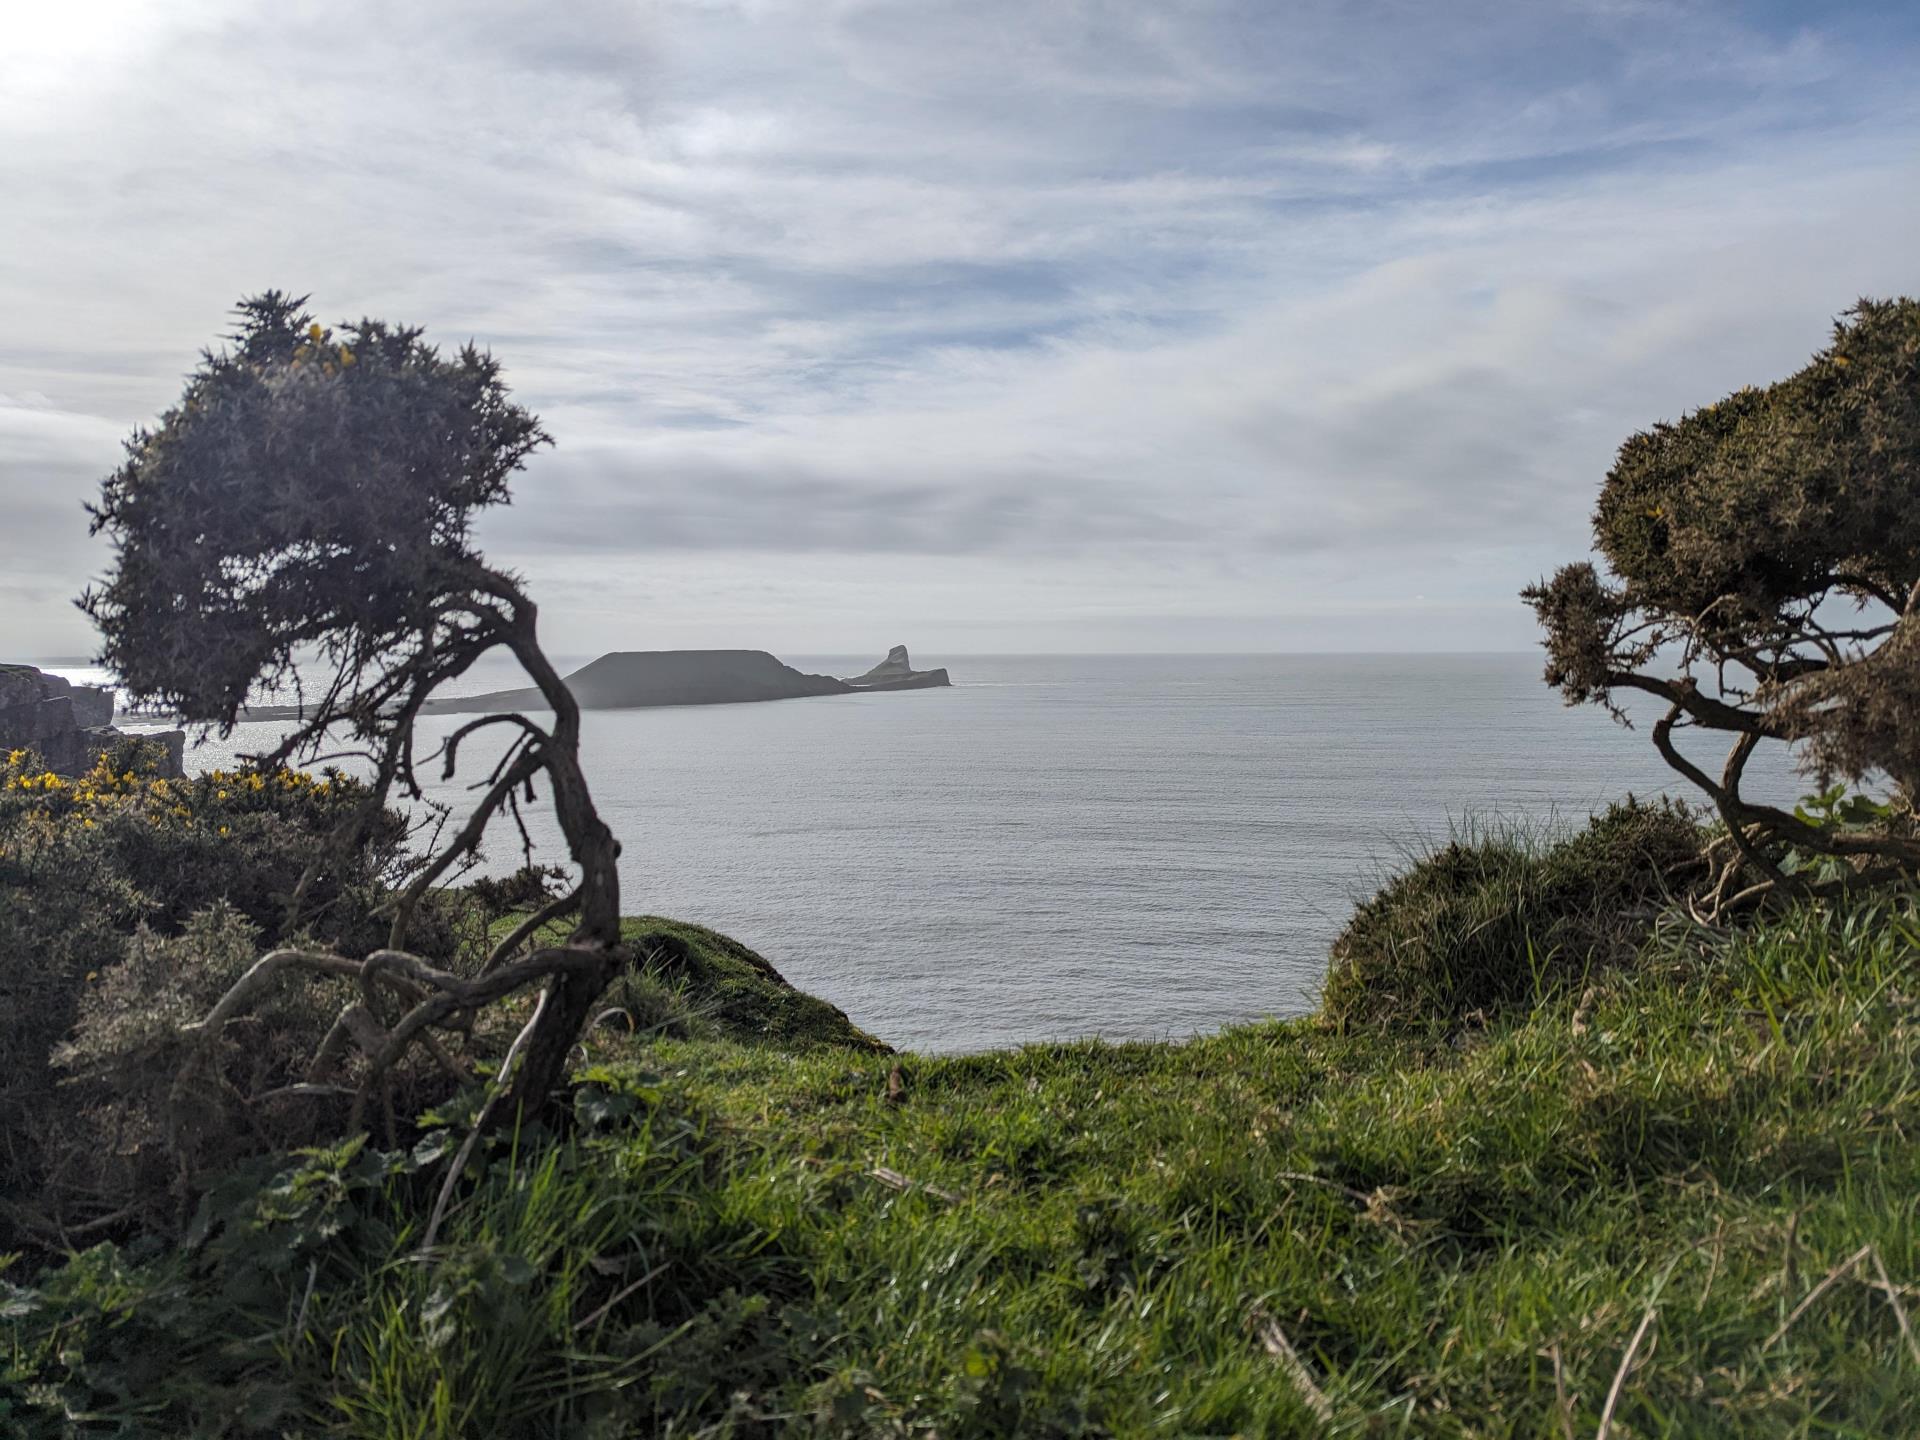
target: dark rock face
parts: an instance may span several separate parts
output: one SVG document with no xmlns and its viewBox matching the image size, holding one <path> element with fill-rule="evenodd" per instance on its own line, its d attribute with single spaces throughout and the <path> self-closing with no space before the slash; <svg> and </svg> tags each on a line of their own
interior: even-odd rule
<svg viewBox="0 0 1920 1440">
<path fill-rule="evenodd" d="M 112 691 L 96 687 L 74 686 L 66 680 L 25 665 L 0 664 L 0 751 L 31 749 L 50 770 L 70 777 L 90 770 L 98 756 L 130 736 L 110 725 L 115 710 Z M 160 773 L 170 778 L 183 775 L 184 732 L 173 731 L 136 737 L 163 747 L 164 757 Z"/>
<path fill-rule="evenodd" d="M 847 693 L 851 687 L 831 677 L 805 674 L 758 650 L 612 652 L 566 677 L 567 684 L 584 710 L 748 702 Z M 457 713 L 547 709 L 545 699 L 537 690 L 529 688 L 430 702 L 426 713 Z"/>
<path fill-rule="evenodd" d="M 831 677 L 806 674 L 788 666 L 764 651 L 715 651 L 617 652 L 602 657 L 566 678 L 568 686 L 584 707 L 596 708 L 737 702 L 844 693 L 844 687 Z"/>
<path fill-rule="evenodd" d="M 605 655 L 565 678 L 583 710 L 749 702 L 950 684 L 945 671 L 914 672 L 907 661 L 905 647 L 896 647 L 887 660 L 867 675 L 851 681 L 800 672 L 763 651 L 731 650 L 616 652 Z M 481 713 L 546 710 L 546 702 L 536 689 L 520 689 L 430 702 L 424 713 Z M 251 711 L 248 718 L 276 718 Z"/>
<path fill-rule="evenodd" d="M 890 650 L 886 659 L 861 676 L 850 678 L 845 682 L 857 690 L 893 690 L 946 687 L 951 683 L 945 668 L 917 672 L 912 667 L 906 645 L 896 645 Z"/>
</svg>

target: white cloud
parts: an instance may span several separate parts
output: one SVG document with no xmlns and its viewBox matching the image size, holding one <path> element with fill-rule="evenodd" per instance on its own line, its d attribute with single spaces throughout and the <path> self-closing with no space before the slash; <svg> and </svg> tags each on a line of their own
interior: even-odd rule
<svg viewBox="0 0 1920 1440">
<path fill-rule="evenodd" d="M 1835 6 L 1814 27 L 1760 28 L 1730 6 L 1609 3 L 1058 5 L 883 3 L 348 4 L 48 7 L 29 16 L 0 70 L 0 412 L 0 494 L 19 521 L 0 537 L 0 651 L 68 651 L 88 643 L 66 600 L 103 561 L 78 508 L 127 431 L 164 407 L 238 295 L 272 285 L 310 290 L 327 318 L 369 312 L 488 342 L 560 440 L 486 532 L 493 552 L 551 587 L 542 610 L 588 647 L 663 642 L 872 649 L 877 615 L 960 648 L 1523 644 L 1529 632 L 1514 589 L 1585 545 L 1584 518 L 1611 450 L 1629 429 L 1793 367 L 1855 294 L 1913 289 L 1909 238 L 1920 219 L 1920 110 L 1904 82 L 1914 33 Z"/>
</svg>

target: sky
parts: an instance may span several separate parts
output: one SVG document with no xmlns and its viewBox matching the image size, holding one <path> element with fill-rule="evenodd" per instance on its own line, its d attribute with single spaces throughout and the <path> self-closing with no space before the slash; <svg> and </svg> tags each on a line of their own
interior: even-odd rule
<svg viewBox="0 0 1920 1440">
<path fill-rule="evenodd" d="M 94 640 L 71 598 L 109 563 L 82 510 L 132 429 L 165 409 L 240 297 L 272 286 L 304 294 L 328 322 L 374 315 L 489 348 L 556 438 L 480 530 L 488 555 L 527 577 L 554 653 L 734 645 L 792 654 L 1044 652 L 1526 649 L 1536 642 L 1520 586 L 1589 550 L 1588 515 L 1613 452 L 1632 431 L 1798 367 L 1854 298 L 1920 292 L 1920 5 L 1613 0 L 1137 0 L 570 0 L 564 6 L 503 0 L 7 1 L 0 55 L 0 658 L 88 653 Z"/>
</svg>

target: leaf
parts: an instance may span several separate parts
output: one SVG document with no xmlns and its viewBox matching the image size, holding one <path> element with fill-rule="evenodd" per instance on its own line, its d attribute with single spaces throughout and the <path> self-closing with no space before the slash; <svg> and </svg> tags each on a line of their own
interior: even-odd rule
<svg viewBox="0 0 1920 1440">
<path fill-rule="evenodd" d="M 451 1131 L 443 1128 L 428 1133 L 412 1148 L 411 1157 L 413 1164 L 423 1168 L 430 1165 L 451 1151 L 453 1147 Z"/>
<path fill-rule="evenodd" d="M 18 1320 L 26 1318 L 40 1308 L 42 1301 L 38 1293 L 0 1282 L 0 1320 Z"/>
</svg>

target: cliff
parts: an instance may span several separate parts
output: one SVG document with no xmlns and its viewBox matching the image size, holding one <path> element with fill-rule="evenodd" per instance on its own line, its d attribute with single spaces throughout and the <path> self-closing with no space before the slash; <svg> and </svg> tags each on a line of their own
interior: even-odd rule
<svg viewBox="0 0 1920 1440">
<path fill-rule="evenodd" d="M 179 730 L 133 737 L 113 727 L 114 693 L 98 687 L 76 686 L 64 679 L 24 664 L 0 664 L 0 750 L 25 749 L 33 751 L 51 772 L 69 776 L 80 775 L 91 769 L 98 756 L 128 738 L 138 738 L 164 747 L 161 774 L 171 778 L 183 774 L 184 733 Z"/>
<path fill-rule="evenodd" d="M 946 670 L 916 672 L 910 668 L 905 647 L 898 645 L 878 667 L 852 681 L 801 672 L 762 650 L 708 650 L 613 652 L 566 676 L 566 682 L 584 710 L 751 702 L 896 689 L 950 685 Z M 536 689 L 524 688 L 432 701 L 424 713 L 484 713 L 515 710 L 544 710 L 547 703 Z M 271 718 L 256 710 L 248 718 Z"/>
<path fill-rule="evenodd" d="M 872 691 L 946 687 L 951 683 L 946 670 L 942 668 L 926 671 L 916 671 L 912 668 L 906 645 L 896 645 L 890 651 L 886 659 L 861 676 L 849 678 L 845 683 L 857 690 Z"/>
</svg>

